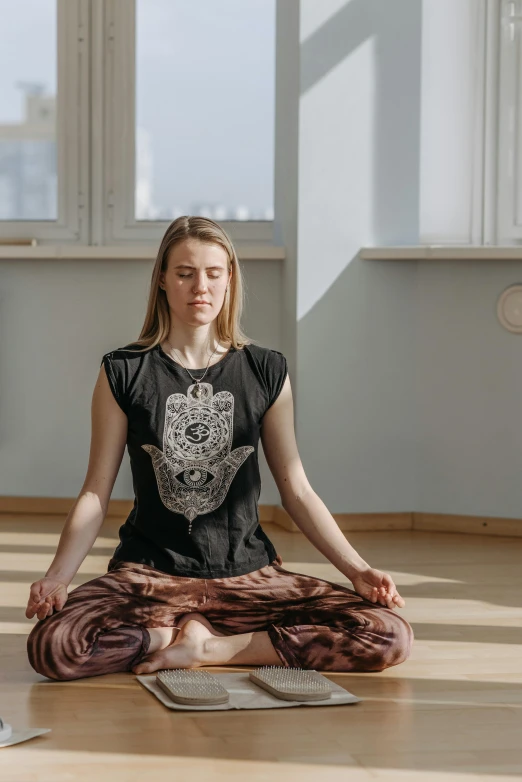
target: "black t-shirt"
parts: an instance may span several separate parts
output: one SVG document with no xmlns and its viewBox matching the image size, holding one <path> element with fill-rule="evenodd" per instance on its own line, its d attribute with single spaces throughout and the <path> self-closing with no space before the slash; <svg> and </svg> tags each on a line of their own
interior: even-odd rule
<svg viewBox="0 0 522 782">
<path fill-rule="evenodd" d="M 207 578 L 218 578 L 246 574 L 267 565 L 278 556 L 275 548 L 259 524 L 258 503 L 261 485 L 257 451 L 262 417 L 279 395 L 287 374 L 287 359 L 279 351 L 250 344 L 240 349 L 232 348 L 217 363 L 210 365 L 201 383 L 199 397 L 195 395 L 196 387 L 187 370 L 157 346 L 144 352 L 132 352 L 137 345 L 132 343 L 102 356 L 112 394 L 128 418 L 127 450 L 129 454 L 135 497 L 133 509 L 119 531 L 120 540 L 112 559 L 142 563 L 173 575 Z M 189 369 L 194 378 L 202 378 L 203 369 Z"/>
</svg>

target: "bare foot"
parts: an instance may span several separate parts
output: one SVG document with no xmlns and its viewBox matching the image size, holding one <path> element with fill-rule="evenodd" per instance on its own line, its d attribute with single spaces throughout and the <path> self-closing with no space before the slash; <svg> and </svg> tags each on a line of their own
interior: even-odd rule
<svg viewBox="0 0 522 782">
<path fill-rule="evenodd" d="M 213 636 L 224 636 L 225 634 L 218 631 L 212 625 L 204 616 L 198 613 L 187 613 L 179 620 L 176 626 L 180 628 L 174 640 L 170 645 L 147 656 L 131 670 L 136 674 L 148 674 L 161 669 L 190 668 L 200 667 L 205 640 Z"/>
</svg>

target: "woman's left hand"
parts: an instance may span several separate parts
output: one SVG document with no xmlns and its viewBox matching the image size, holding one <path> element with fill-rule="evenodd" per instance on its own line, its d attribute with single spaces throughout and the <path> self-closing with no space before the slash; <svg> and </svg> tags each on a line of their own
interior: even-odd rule
<svg viewBox="0 0 522 782">
<path fill-rule="evenodd" d="M 395 585 L 390 575 L 374 568 L 369 568 L 350 577 L 356 593 L 362 597 L 373 602 L 377 601 L 384 606 L 392 609 L 405 606 L 405 601 L 398 593 Z"/>
</svg>

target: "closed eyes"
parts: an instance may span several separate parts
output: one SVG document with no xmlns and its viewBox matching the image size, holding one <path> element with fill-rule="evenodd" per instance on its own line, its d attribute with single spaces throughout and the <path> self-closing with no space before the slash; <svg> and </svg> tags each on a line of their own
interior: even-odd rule
<svg viewBox="0 0 522 782">
<path fill-rule="evenodd" d="M 178 277 L 183 278 L 193 276 L 190 274 L 178 274 Z M 210 278 L 213 279 L 218 279 L 221 275 L 217 274 L 219 275 L 210 275 Z"/>
</svg>

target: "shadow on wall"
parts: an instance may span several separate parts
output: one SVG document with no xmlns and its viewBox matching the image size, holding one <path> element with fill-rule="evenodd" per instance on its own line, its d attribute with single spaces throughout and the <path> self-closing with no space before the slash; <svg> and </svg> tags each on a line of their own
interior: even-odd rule
<svg viewBox="0 0 522 782">
<path fill-rule="evenodd" d="M 301 42 L 301 114 L 300 139 L 298 321 L 296 425 L 299 446 L 310 482 L 331 512 L 399 512 L 415 509 L 414 472 L 414 385 L 416 265 L 410 262 L 366 262 L 356 257 L 363 244 L 405 244 L 418 242 L 421 99 L 422 4 L 415 0 L 394 0 L 393 4 L 373 0 L 350 0 Z"/>
<path fill-rule="evenodd" d="M 373 241 L 377 244 L 413 244 L 419 241 L 419 183 L 420 161 L 422 4 L 419 0 L 394 0 L 388 3 L 377 0 L 350 0 L 301 43 L 301 96 L 305 95 L 368 39 L 374 38 L 375 46 L 373 197 L 371 206 L 373 213 Z M 345 155 L 356 155 L 356 150 L 346 149 Z M 359 117 L 353 116 L 353 122 L 357 122 Z"/>
</svg>

